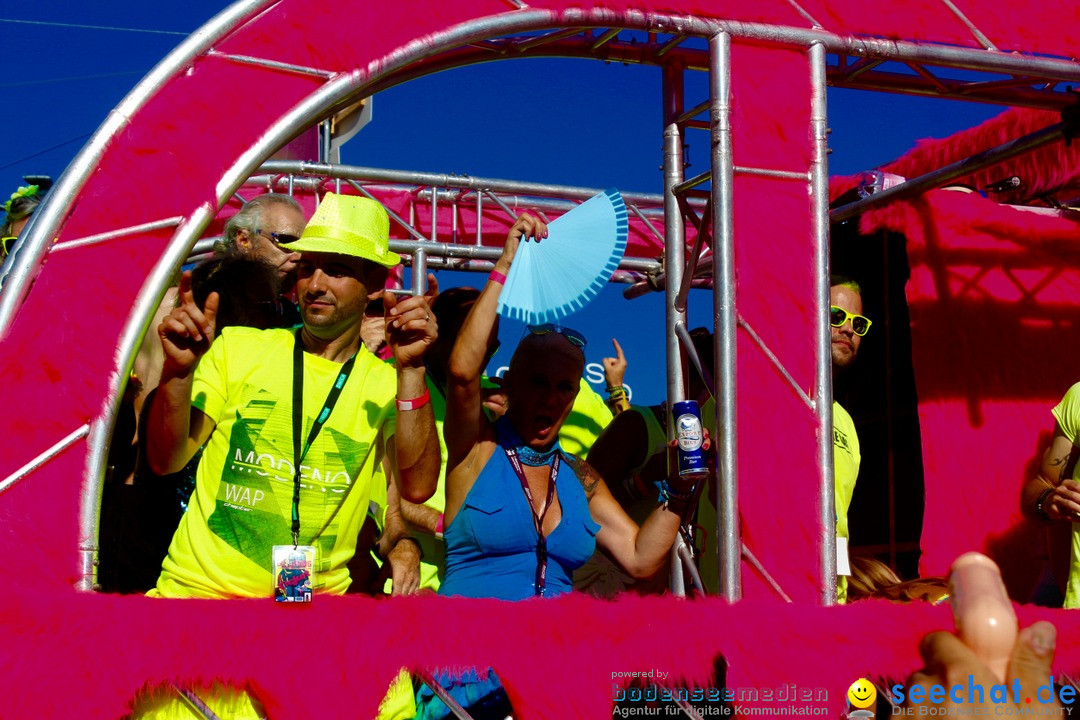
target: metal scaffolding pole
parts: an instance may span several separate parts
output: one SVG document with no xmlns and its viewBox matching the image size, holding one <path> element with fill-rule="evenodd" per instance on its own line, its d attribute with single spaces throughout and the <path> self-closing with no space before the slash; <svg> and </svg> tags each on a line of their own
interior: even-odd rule
<svg viewBox="0 0 1080 720">
<path fill-rule="evenodd" d="M 718 484 L 717 531 L 720 592 L 730 602 L 741 600 L 741 544 L 738 519 L 738 461 L 736 350 L 737 346 L 737 322 L 733 214 L 733 192 L 734 166 L 732 152 L 730 113 L 731 58 L 731 36 L 724 31 L 710 37 L 710 113 L 712 181 L 713 267 L 714 286 L 713 305 L 715 331 L 713 337 L 715 360 L 714 377 L 716 381 L 716 439 L 718 454 Z"/>
<path fill-rule="evenodd" d="M 819 509 L 822 587 L 821 603 L 826 606 L 836 604 L 836 580 L 837 562 L 835 529 L 836 525 L 833 444 L 832 399 L 831 331 L 829 320 L 830 292 L 830 236 L 826 86 L 826 47 L 821 44 L 813 44 L 809 49 L 811 85 L 811 123 L 814 146 L 810 174 L 815 260 L 816 317 L 815 322 L 816 337 L 814 399 L 819 431 L 818 436 L 820 504 Z"/>
<path fill-rule="evenodd" d="M 954 180 L 1061 140 L 1067 135 L 1065 122 L 1060 122 L 925 174 L 881 191 L 863 199 L 839 207 L 832 211 L 831 222 L 840 222 L 893 201 L 914 197 L 927 191 L 947 185 Z"/>
<path fill-rule="evenodd" d="M 666 323 L 665 342 L 667 372 L 668 426 L 668 441 L 674 440 L 674 428 L 671 416 L 671 409 L 675 403 L 684 399 L 684 366 L 679 340 L 675 332 L 675 326 L 686 323 L 686 312 L 675 308 L 685 262 L 685 223 L 674 190 L 683 180 L 684 167 L 682 131 L 677 121 L 683 110 L 683 67 L 679 64 L 670 64 L 663 67 L 662 86 L 664 109 L 663 149 L 665 225 L 665 265 L 667 276 L 665 292 Z M 673 545 L 671 553 L 671 590 L 678 596 L 686 595 L 681 562 L 677 552 L 677 546 Z M 668 473 L 678 470 L 669 466 L 672 461 L 670 453 Z"/>
</svg>

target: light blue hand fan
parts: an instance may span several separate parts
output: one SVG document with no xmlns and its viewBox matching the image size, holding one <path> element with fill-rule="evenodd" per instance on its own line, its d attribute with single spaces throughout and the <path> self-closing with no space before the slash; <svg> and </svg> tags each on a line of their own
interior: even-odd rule
<svg viewBox="0 0 1080 720">
<path fill-rule="evenodd" d="M 523 241 L 517 251 L 498 304 L 498 314 L 533 325 L 555 322 L 581 309 L 599 293 L 617 268 L 626 248 L 628 229 L 628 215 L 621 194 L 614 188 L 595 196 L 556 219 L 548 225 L 549 236 L 540 242 Z"/>
</svg>

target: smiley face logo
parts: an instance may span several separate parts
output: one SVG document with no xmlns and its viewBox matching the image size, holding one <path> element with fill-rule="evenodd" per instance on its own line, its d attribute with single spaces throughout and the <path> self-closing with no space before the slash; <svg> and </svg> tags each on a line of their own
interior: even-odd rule
<svg viewBox="0 0 1080 720">
<path fill-rule="evenodd" d="M 875 704 L 876 698 L 876 689 L 873 683 L 864 678 L 861 678 L 850 686 L 847 696 L 852 707 L 863 709 L 870 708 Z"/>
</svg>

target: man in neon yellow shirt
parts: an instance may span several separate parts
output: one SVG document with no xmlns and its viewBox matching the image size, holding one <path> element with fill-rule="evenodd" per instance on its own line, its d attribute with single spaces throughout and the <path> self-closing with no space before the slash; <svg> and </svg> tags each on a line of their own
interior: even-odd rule
<svg viewBox="0 0 1080 720">
<path fill-rule="evenodd" d="M 1058 532 L 1067 522 L 1070 535 L 1067 582 L 1064 588 L 1063 608 L 1071 609 L 1080 608 L 1080 465 L 1077 461 L 1080 456 L 1080 382 L 1070 387 L 1062 399 L 1051 411 L 1056 423 L 1050 445 L 1044 452 L 1037 474 L 1025 484 L 1021 500 L 1021 508 L 1028 517 L 1055 524 L 1055 532 L 1048 535 L 1047 542 L 1051 577 L 1060 586 L 1064 574 L 1061 536 Z"/>
<path fill-rule="evenodd" d="M 862 315 L 861 289 L 856 281 L 845 276 L 835 275 L 831 278 L 830 300 L 831 348 L 834 380 L 838 373 L 851 366 L 855 361 L 861 340 L 869 329 L 871 322 Z M 857 478 L 861 459 L 859 441 L 851 416 L 839 403 L 833 402 L 834 467 L 836 530 L 838 549 L 838 563 L 842 558 L 846 565 L 847 541 L 849 536 L 847 515 Z M 840 575 L 837 584 L 837 600 L 842 603 L 846 601 L 847 589 L 846 576 Z"/>
<path fill-rule="evenodd" d="M 437 335 L 427 298 L 387 299 L 387 339 L 397 361 L 393 368 L 375 359 L 359 341 L 364 306 L 384 287 L 387 270 L 400 260 L 388 250 L 388 217 L 380 204 L 366 199 L 328 194 L 299 239 L 285 248 L 299 253 L 297 288 L 303 323 L 296 331 L 231 328 L 214 338 L 217 297 L 211 294 L 201 312 L 192 300 L 189 280 L 181 283 L 181 304 L 158 327 L 165 355 L 162 380 L 148 419 L 148 464 L 159 475 L 179 470 L 205 442 L 192 500 L 171 545 L 156 588 L 149 594 L 164 597 L 272 597 L 272 547 L 292 544 L 316 547 L 313 592 L 343 593 L 350 581 L 346 564 L 355 551 L 356 538 L 368 505 L 372 478 L 385 453 L 392 461 L 402 497 L 420 502 L 433 494 L 439 471 L 439 446 L 425 382 L 423 355 Z"/>
</svg>

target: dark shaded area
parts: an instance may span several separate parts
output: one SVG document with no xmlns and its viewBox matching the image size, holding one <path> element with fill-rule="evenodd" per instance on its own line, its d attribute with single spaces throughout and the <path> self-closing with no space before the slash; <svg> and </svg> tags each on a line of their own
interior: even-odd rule
<svg viewBox="0 0 1080 720">
<path fill-rule="evenodd" d="M 125 401 L 120 408 L 116 429 L 110 449 L 108 472 L 103 488 L 99 544 L 98 587 L 105 592 L 130 593 L 145 593 L 155 586 L 174 533 L 179 524 L 191 490 L 201 451 L 178 473 L 159 477 L 142 477 L 142 482 L 126 483 L 125 479 L 135 473 L 138 453 L 133 445 L 135 432 L 134 408 L 130 401 Z M 149 393 L 144 409 L 144 417 L 156 388 Z"/>
<path fill-rule="evenodd" d="M 904 287 L 910 275 L 905 238 L 899 234 L 859 235 L 856 220 L 832 227 L 832 272 L 852 276 L 861 284 L 864 313 L 874 323 L 861 344 L 856 364 L 834 380 L 834 396 L 851 414 L 858 432 L 862 457 L 859 475 L 848 516 L 852 550 L 872 554 L 893 567 L 904 578 L 917 577 L 924 504 L 924 483 L 918 405 L 912 357 L 910 318 Z"/>
</svg>

